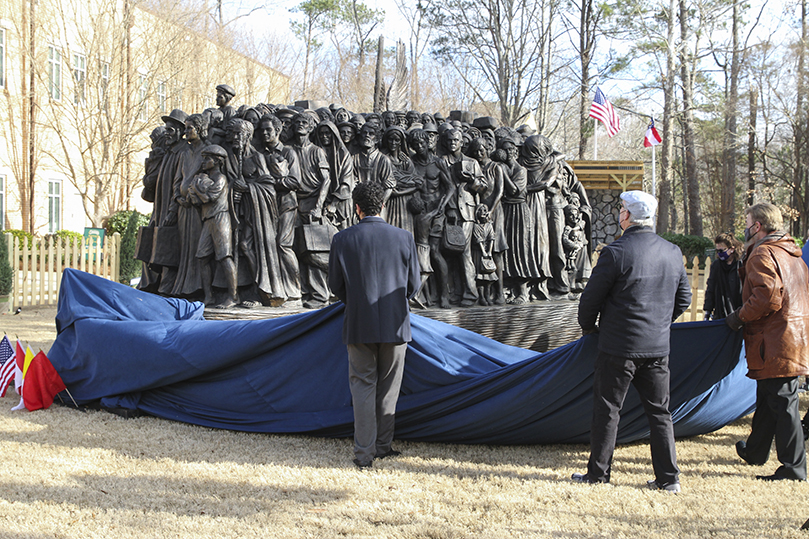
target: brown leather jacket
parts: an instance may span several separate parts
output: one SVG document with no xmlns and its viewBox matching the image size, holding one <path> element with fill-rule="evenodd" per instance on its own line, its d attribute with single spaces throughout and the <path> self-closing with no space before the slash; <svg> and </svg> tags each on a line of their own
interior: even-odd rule
<svg viewBox="0 0 809 539">
<path fill-rule="evenodd" d="M 743 284 L 742 298 L 743 304 L 738 313 L 744 325 L 744 336 L 748 368 L 747 376 L 756 380 L 796 376 L 809 374 L 809 272 L 801 257 L 802 251 L 788 234 L 777 232 L 769 235 L 748 249 L 740 274 Z"/>
</svg>

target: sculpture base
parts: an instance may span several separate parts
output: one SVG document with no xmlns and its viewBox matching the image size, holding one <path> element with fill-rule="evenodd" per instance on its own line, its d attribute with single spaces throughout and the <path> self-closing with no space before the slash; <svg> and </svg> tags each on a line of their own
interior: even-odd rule
<svg viewBox="0 0 809 539">
<path fill-rule="evenodd" d="M 533 302 L 522 305 L 513 305 L 444 309 L 431 308 L 427 309 L 411 309 L 413 313 L 469 330 L 506 344 L 540 352 L 544 352 L 565 345 L 582 337 L 577 321 L 578 300 L 559 299 L 555 300 Z M 281 308 L 266 307 L 219 309 L 206 309 L 204 315 L 206 319 L 212 320 L 267 319 L 305 312 L 299 301 L 285 303 Z"/>
</svg>

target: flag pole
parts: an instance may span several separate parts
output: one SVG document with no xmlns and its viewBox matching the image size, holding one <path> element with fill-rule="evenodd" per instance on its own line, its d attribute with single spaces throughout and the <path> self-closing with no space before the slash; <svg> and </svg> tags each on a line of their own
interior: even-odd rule
<svg viewBox="0 0 809 539">
<path fill-rule="evenodd" d="M 597 130 L 598 125 L 598 121 L 594 118 L 593 117 L 594 127 L 594 156 L 593 160 L 596 161 L 598 160 L 597 135 L 598 129 Z"/>
<path fill-rule="evenodd" d="M 65 390 L 70 397 L 77 409 L 79 407 L 69 390 L 65 387 Z"/>
<path fill-rule="evenodd" d="M 651 192 L 652 196 L 656 196 L 656 161 L 655 157 L 656 155 L 656 145 L 652 145 L 652 171 Z"/>
</svg>

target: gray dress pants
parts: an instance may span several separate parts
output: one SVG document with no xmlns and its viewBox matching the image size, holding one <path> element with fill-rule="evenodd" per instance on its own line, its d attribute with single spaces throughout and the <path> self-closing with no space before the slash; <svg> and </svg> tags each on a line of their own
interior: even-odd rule
<svg viewBox="0 0 809 539">
<path fill-rule="evenodd" d="M 402 380 L 407 343 L 365 343 L 347 345 L 349 361 L 349 382 L 354 412 L 354 453 L 357 460 L 363 464 L 371 462 L 376 455 L 383 455 L 390 450 L 394 433 L 395 411 Z"/>
</svg>

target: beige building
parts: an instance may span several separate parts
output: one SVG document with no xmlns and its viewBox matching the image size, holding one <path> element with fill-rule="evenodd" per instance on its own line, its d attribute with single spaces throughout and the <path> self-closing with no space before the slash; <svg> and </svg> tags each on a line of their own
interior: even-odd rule
<svg viewBox="0 0 809 539">
<path fill-rule="evenodd" d="M 162 123 L 159 117 L 178 107 L 190 114 L 215 105 L 215 85 L 226 82 L 238 90 L 233 105 L 288 102 L 290 78 L 235 50 L 230 40 L 211 23 L 207 14 L 171 12 L 158 14 L 133 6 L 131 0 L 5 0 L 0 3 L 0 226 L 5 229 L 25 229 L 42 236 L 62 229 L 82 232 L 85 227 L 101 226 L 104 217 L 127 208 L 149 213 L 152 206 L 140 199 L 143 162 L 150 146 L 149 132 Z"/>
</svg>

